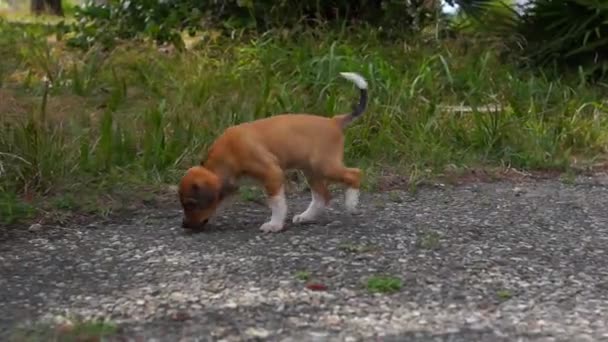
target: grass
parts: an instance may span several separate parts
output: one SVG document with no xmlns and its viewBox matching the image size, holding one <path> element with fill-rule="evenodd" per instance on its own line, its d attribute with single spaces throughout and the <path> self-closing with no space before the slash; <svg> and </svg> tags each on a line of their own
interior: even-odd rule
<svg viewBox="0 0 608 342">
<path fill-rule="evenodd" d="M 295 276 L 298 280 L 303 281 L 308 281 L 311 277 L 311 273 L 308 271 L 299 271 L 297 272 L 296 272 Z"/>
<path fill-rule="evenodd" d="M 374 189 L 376 171 L 388 167 L 408 177 L 412 190 L 420 181 L 454 169 L 490 166 L 507 166 L 525 169 L 569 170 L 574 162 L 592 164 L 604 156 L 608 135 L 608 119 L 603 102 L 606 88 L 586 84 L 574 76 L 556 78 L 510 67 L 492 49 L 460 39 L 440 40 L 423 36 L 408 37 L 388 43 L 379 38 L 379 33 L 371 29 L 289 31 L 285 30 L 260 35 L 227 37 L 212 31 L 197 36 L 197 43 L 184 53 L 165 52 L 144 43 L 126 43 L 111 51 L 94 48 L 86 52 L 70 50 L 49 26 L 34 24 L 15 25 L 0 19 L 0 156 L 0 194 L 0 218 L 14 223 L 38 213 L 54 202 L 59 209 L 76 207 L 67 199 L 84 193 L 100 199 L 108 188 L 120 188 L 131 195 L 138 186 L 175 184 L 184 169 L 198 162 L 213 139 L 227 126 L 284 112 L 304 111 L 328 116 L 348 111 L 358 95 L 355 88 L 337 75 L 341 71 L 358 71 L 370 81 L 370 102 L 366 114 L 346 131 L 346 164 L 365 169 L 365 187 Z M 484 112 L 483 104 L 499 104 L 498 112 Z M 471 106 L 467 111 L 446 108 L 459 104 Z M 58 196 L 64 199 L 47 201 Z"/>
<path fill-rule="evenodd" d="M 381 293 L 388 294 L 392 293 L 397 292 L 401 289 L 403 285 L 401 279 L 396 277 L 386 276 L 371 276 L 367 281 L 366 286 L 369 292 L 374 293 Z"/>
<path fill-rule="evenodd" d="M 504 301 L 511 299 L 513 295 L 512 295 L 511 291 L 503 289 L 504 290 L 498 290 L 496 294 L 499 300 Z"/>
<path fill-rule="evenodd" d="M 116 335 L 118 332 L 118 328 L 114 323 L 107 321 L 78 321 L 71 323 L 64 323 L 55 327 L 51 326 L 39 326 L 29 329 L 21 329 L 15 332 L 9 340 L 12 342 L 21 342 L 48 341 L 65 342 L 88 341 L 100 341 Z"/>
<path fill-rule="evenodd" d="M 263 200 L 264 196 L 263 192 L 258 187 L 248 186 L 243 186 L 239 189 L 239 193 L 242 200 L 247 201 L 254 201 L 252 202 Z"/>
<path fill-rule="evenodd" d="M 424 232 L 417 241 L 417 245 L 421 248 L 429 250 L 434 250 L 438 248 L 439 249 L 441 236 L 438 233 L 431 231 L 427 232 Z"/>
</svg>

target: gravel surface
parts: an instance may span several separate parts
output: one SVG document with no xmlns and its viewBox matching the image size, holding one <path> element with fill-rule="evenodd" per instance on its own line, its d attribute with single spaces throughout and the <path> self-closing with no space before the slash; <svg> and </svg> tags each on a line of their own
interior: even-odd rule
<svg viewBox="0 0 608 342">
<path fill-rule="evenodd" d="M 568 185 L 558 180 L 486 183 L 421 188 L 416 194 L 399 191 L 362 195 L 359 213 L 352 216 L 343 213 L 343 193 L 336 190 L 332 207 L 317 223 L 295 226 L 289 222 L 283 233 L 265 234 L 257 229 L 268 217 L 269 211 L 258 204 L 238 202 L 226 209 L 213 229 L 192 234 L 178 227 L 181 219 L 179 207 L 142 212 L 118 222 L 101 222 L 79 227 L 36 227 L 0 241 L 0 340 L 7 340 L 20 325 L 74 317 L 105 317 L 119 324 L 123 339 L 137 341 L 511 341 L 608 341 L 608 176 L 578 178 Z M 399 277 L 403 285 L 399 291 L 389 294 L 371 293 L 365 284 L 373 276 Z M 305 209 L 309 200 L 308 192 L 289 194 L 290 216 Z M 327 286 L 325 291 L 311 291 L 306 285 L 313 281 Z"/>
</svg>

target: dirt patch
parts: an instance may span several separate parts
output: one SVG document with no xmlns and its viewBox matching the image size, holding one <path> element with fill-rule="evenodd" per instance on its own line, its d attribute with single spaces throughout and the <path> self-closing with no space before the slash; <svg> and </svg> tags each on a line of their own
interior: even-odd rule
<svg viewBox="0 0 608 342">
<path fill-rule="evenodd" d="M 88 118 L 94 126 L 99 120 L 101 111 L 93 107 L 87 99 L 79 96 L 68 94 L 49 95 L 46 108 L 46 121 L 53 124 L 59 124 L 70 121 L 74 121 L 75 118 Z M 4 118 L 10 122 L 22 122 L 28 118 L 33 112 L 39 113 L 41 101 L 41 97 L 23 96 L 19 96 L 18 92 L 14 90 L 5 88 L 0 90 L 0 112 Z"/>
<path fill-rule="evenodd" d="M 47 106 L 47 117 L 54 123 L 59 123 L 73 121 L 75 117 L 78 118 L 86 117 L 93 122 L 97 122 L 100 115 L 100 112 L 96 110 L 92 110 L 88 104 L 86 99 L 79 96 L 65 94 L 67 95 L 62 95 L 50 97 Z"/>
<path fill-rule="evenodd" d="M 8 89 L 0 88 L 0 113 L 2 113 L 2 116 L 6 118 L 13 119 L 24 117 L 31 111 L 32 106 L 24 101 L 17 98 L 14 92 Z"/>
</svg>

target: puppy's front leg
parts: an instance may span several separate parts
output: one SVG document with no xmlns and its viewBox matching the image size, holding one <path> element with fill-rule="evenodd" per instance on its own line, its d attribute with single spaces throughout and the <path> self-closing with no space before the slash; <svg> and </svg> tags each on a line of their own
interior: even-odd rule
<svg viewBox="0 0 608 342">
<path fill-rule="evenodd" d="M 264 232 L 277 232 L 283 229 L 288 210 L 286 200 L 283 181 L 283 173 L 279 170 L 272 170 L 274 171 L 267 175 L 264 183 L 268 197 L 268 204 L 272 212 L 270 220 L 261 225 L 260 230 Z"/>
</svg>

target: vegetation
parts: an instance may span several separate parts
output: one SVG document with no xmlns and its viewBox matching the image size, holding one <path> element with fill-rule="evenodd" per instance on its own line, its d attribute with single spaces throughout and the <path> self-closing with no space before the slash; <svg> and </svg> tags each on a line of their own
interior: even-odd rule
<svg viewBox="0 0 608 342">
<path fill-rule="evenodd" d="M 605 78 L 608 67 L 608 3 L 604 1 L 590 0 L 532 0 L 521 9 L 514 6 L 513 1 L 481 0 L 451 0 L 450 3 L 459 3 L 468 17 L 462 24 L 473 26 L 477 32 L 495 36 L 523 57 L 522 61 L 535 67 L 551 67 L 561 71 L 577 69 L 587 77 L 597 80 Z"/>
<path fill-rule="evenodd" d="M 512 298 L 513 296 L 511 292 L 511 291 L 504 289 L 502 290 L 500 290 L 496 293 L 498 298 L 502 301 L 506 301 Z"/>
<path fill-rule="evenodd" d="M 311 277 L 311 273 L 308 271 L 298 271 L 297 273 L 296 271 L 295 277 L 299 280 L 304 281 L 308 281 Z"/>
<path fill-rule="evenodd" d="M 436 14 L 435 7 L 428 5 L 429 1 L 412 1 L 408 2 L 376 0 L 293 1 L 251 0 L 198 1 L 194 0 L 168 1 L 148 0 L 144 1 L 112 0 L 106 5 L 98 5 L 92 2 L 76 11 L 76 22 L 72 28 L 78 33 L 70 42 L 75 46 L 88 47 L 93 42 L 99 42 L 106 46 L 111 46 L 116 43 L 116 39 L 131 39 L 143 36 L 151 38 L 160 43 L 171 42 L 179 48 L 184 48 L 180 33 L 185 30 L 191 35 L 207 25 L 227 29 L 247 29 L 260 33 L 272 28 L 284 28 L 291 29 L 304 26 L 313 27 L 325 22 L 356 20 L 383 26 L 382 32 L 387 34 L 402 33 L 419 27 L 424 24 Z"/>
<path fill-rule="evenodd" d="M 401 279 L 395 277 L 387 276 L 372 276 L 367 281 L 367 288 L 369 292 L 374 293 L 381 293 L 388 294 L 392 293 L 397 292 L 401 289 L 403 285 Z"/>
<path fill-rule="evenodd" d="M 432 231 L 428 231 L 426 232 L 422 232 L 420 237 L 418 238 L 416 242 L 417 246 L 423 249 L 434 250 L 435 250 L 440 246 L 441 240 L 440 242 L 441 236 L 436 232 Z"/>
<path fill-rule="evenodd" d="M 97 206 L 111 194 L 124 193 L 136 197 L 134 188 L 175 184 L 185 168 L 197 162 L 205 148 L 226 126 L 289 111 L 305 111 L 329 116 L 349 110 L 358 93 L 338 76 L 339 71 L 350 70 L 362 73 L 370 82 L 370 105 L 364 116 L 347 131 L 346 162 L 366 168 L 369 182 L 377 170 L 387 168 L 409 176 L 413 182 L 457 169 L 495 165 L 529 169 L 568 170 L 574 166 L 593 165 L 604 156 L 608 135 L 604 99 L 606 90 L 601 75 L 591 79 L 586 64 L 564 64 L 564 71 L 530 63 L 526 51 L 511 49 L 511 42 L 479 29 L 448 26 L 444 20 L 423 19 L 406 25 L 411 29 L 387 33 L 381 21 L 390 22 L 390 17 L 351 10 L 350 18 L 321 16 L 327 20 L 295 21 L 322 12 L 321 8 L 284 7 L 296 13 L 288 16 L 265 1 L 255 2 L 254 11 L 245 11 L 254 24 L 235 24 L 237 8 L 214 17 L 219 23 L 198 20 L 217 10 L 211 2 L 201 2 L 197 20 L 183 20 L 183 8 L 163 7 L 177 2 L 136 2 L 142 6 L 152 6 L 149 22 L 141 11 L 116 8 L 120 2 L 110 1 L 110 7 L 75 8 L 77 19 L 46 26 L 42 18 L 27 24 L 10 23 L 0 18 L 0 74 L 0 221 L 5 224 L 38 214 L 57 203 L 75 210 Z M 153 40 L 181 42 L 172 47 L 156 45 Z M 456 23 L 473 22 L 472 15 Z M 105 39 L 106 32 L 122 39 Z M 233 7 L 248 2 L 225 2 Z M 398 12 L 380 7 L 386 14 Z"/>
<path fill-rule="evenodd" d="M 105 340 L 118 335 L 119 331 L 117 325 L 112 322 L 99 320 L 91 321 L 75 320 L 56 325 L 58 326 L 38 324 L 32 327 L 17 329 L 9 339 L 12 342 L 32 342 L 45 340 L 46 341 L 70 342 L 83 341 L 94 341 Z"/>
</svg>

